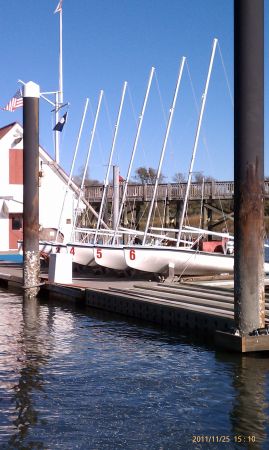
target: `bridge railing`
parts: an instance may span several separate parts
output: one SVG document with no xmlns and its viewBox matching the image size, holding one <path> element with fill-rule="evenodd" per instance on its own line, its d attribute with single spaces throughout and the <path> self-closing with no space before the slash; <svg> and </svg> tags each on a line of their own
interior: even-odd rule
<svg viewBox="0 0 269 450">
<path fill-rule="evenodd" d="M 189 195 L 189 200 L 214 199 L 232 199 L 234 194 L 234 181 L 209 181 L 211 182 L 199 183 L 191 183 Z M 173 183 L 169 184 L 159 184 L 157 192 L 157 200 L 183 200 L 185 195 L 187 183 Z M 154 185 L 146 184 L 129 184 L 127 190 L 127 200 L 151 201 L 154 189 Z M 85 189 L 85 198 L 91 203 L 100 202 L 103 194 L 103 186 L 100 185 L 96 186 L 87 186 Z M 264 188 L 265 197 L 269 197 L 269 181 L 265 181 Z M 110 201 L 113 197 L 113 187 L 109 185 L 107 197 Z M 121 183 L 120 188 L 120 197 L 123 193 L 123 186 Z"/>
</svg>

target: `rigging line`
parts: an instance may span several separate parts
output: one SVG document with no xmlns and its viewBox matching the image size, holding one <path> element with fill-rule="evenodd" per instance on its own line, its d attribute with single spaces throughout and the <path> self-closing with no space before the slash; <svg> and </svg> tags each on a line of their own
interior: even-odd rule
<svg viewBox="0 0 269 450">
<path fill-rule="evenodd" d="M 131 107 L 131 109 L 133 116 L 134 121 L 136 126 L 137 126 L 138 121 L 137 120 L 137 113 L 135 109 L 133 100 L 131 90 L 129 85 L 128 84 L 127 89 L 128 95 Z"/>
<path fill-rule="evenodd" d="M 231 101 L 233 109 L 234 107 L 234 100 L 231 89 L 227 73 L 221 49 L 219 42 L 218 43 L 218 47 L 221 60 L 224 73 L 227 86 L 229 94 Z"/>
<path fill-rule="evenodd" d="M 161 107 L 163 116 L 164 124 L 166 124 L 167 120 L 167 115 L 165 111 L 164 104 L 162 96 L 158 79 L 156 71 L 155 72 L 154 76 L 155 78 L 156 84 L 160 102 L 161 103 Z"/>
<path fill-rule="evenodd" d="M 106 95 L 105 93 L 104 95 L 104 99 L 105 109 L 107 117 L 107 118 L 109 125 L 111 134 L 111 138 L 113 135 L 113 129 L 111 117 L 109 109 L 107 100 Z"/>
<path fill-rule="evenodd" d="M 102 143 L 98 129 L 96 129 L 96 135 L 98 146 L 100 150 L 102 163 L 95 166 L 104 168 L 103 167 L 105 163 L 104 152 L 104 148 L 102 144 Z M 89 107 L 92 120 L 94 121 L 94 113 L 93 108 L 91 102 L 89 102 Z M 93 166 L 93 164 L 90 165 Z M 91 175 L 88 176 L 91 177 Z"/>
<path fill-rule="evenodd" d="M 154 74 L 157 88 L 157 90 L 158 94 L 161 105 L 162 112 L 163 116 L 164 125 L 166 125 L 167 121 L 167 115 L 165 111 L 163 99 L 156 71 L 155 72 Z M 175 149 L 173 142 L 171 135 L 170 134 L 168 141 L 168 145 L 170 148 L 170 154 L 173 158 L 174 154 L 174 147 Z"/>
<path fill-rule="evenodd" d="M 189 77 L 192 92 L 195 105 L 197 111 L 197 115 L 199 112 L 198 103 L 197 98 L 194 87 L 191 75 L 189 66 L 188 61 L 186 61 L 187 65 L 187 70 Z M 214 174 L 214 166 L 211 159 L 209 149 L 204 131 L 202 130 L 201 132 L 202 136 L 202 140 L 206 151 L 209 163 Z M 221 199 L 219 194 L 218 199 L 223 216 L 225 219 L 225 225 L 227 231 L 226 215 L 225 217 Z"/>
</svg>

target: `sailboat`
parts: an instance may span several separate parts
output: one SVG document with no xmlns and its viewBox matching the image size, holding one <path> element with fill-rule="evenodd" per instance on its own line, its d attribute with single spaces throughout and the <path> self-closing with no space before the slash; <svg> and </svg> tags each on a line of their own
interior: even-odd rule
<svg viewBox="0 0 269 450">
<path fill-rule="evenodd" d="M 101 225 L 103 212 L 109 183 L 109 176 L 118 132 L 127 85 L 126 80 L 123 85 L 123 88 L 113 137 L 107 171 L 103 187 L 103 191 L 101 204 L 97 222 L 96 229 L 94 230 L 77 229 L 76 227 L 77 213 L 74 222 L 74 227 L 71 241 L 67 245 L 67 249 L 73 256 L 73 262 L 83 265 L 92 266 L 96 265 L 94 255 L 94 247 L 97 243 L 100 236 L 102 241 L 106 242 L 110 232 L 109 230 L 99 230 Z M 91 140 L 86 161 L 84 174 L 86 174 L 90 155 L 100 107 L 102 97 L 100 97 L 95 119 L 94 127 L 91 136 Z M 76 234 L 79 234 L 79 239 L 74 239 Z M 86 236 L 87 240 L 83 242 L 83 235 Z M 83 176 L 81 191 L 82 193 L 84 178 Z"/>
<path fill-rule="evenodd" d="M 189 173 L 183 209 L 181 217 L 177 240 L 176 247 L 168 247 L 161 245 L 149 245 L 147 242 L 147 237 L 153 204 L 155 200 L 154 195 L 153 197 L 144 235 L 142 246 L 124 246 L 124 256 L 127 266 L 136 270 L 161 274 L 168 273 L 170 268 L 175 275 L 199 275 L 229 273 L 233 273 L 234 267 L 234 257 L 227 252 L 227 243 L 234 238 L 227 233 L 217 233 L 199 229 L 187 230 L 197 236 L 196 241 L 196 245 L 191 244 L 186 246 L 185 241 L 182 237 L 185 231 L 183 226 L 183 222 L 186 210 L 194 163 L 200 132 L 202 120 L 212 68 L 217 43 L 217 39 L 214 39 L 210 62 L 199 116 Z M 210 234 L 222 239 L 217 241 L 217 245 L 209 251 L 203 243 L 202 238 L 205 234 Z M 269 273 L 269 263 L 264 263 L 264 272 Z M 160 171 L 162 160 L 160 160 L 158 174 Z M 155 191 L 158 181 L 158 176 L 155 185 Z"/>
</svg>

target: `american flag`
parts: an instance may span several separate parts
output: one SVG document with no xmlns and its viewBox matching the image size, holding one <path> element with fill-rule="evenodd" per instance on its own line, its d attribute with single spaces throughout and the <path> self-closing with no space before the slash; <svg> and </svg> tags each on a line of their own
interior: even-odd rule
<svg viewBox="0 0 269 450">
<path fill-rule="evenodd" d="M 18 89 L 14 96 L 11 98 L 7 105 L 3 108 L 1 109 L 12 112 L 16 109 L 23 106 L 23 100 L 22 93 L 21 89 Z"/>
<path fill-rule="evenodd" d="M 54 14 L 57 12 L 61 12 L 62 10 L 62 1 L 64 0 L 60 0 L 54 12 Z"/>
</svg>

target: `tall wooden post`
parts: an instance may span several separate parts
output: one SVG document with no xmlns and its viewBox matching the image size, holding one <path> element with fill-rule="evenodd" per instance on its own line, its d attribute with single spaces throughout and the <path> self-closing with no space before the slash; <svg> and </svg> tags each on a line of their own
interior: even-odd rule
<svg viewBox="0 0 269 450">
<path fill-rule="evenodd" d="M 119 187 L 119 167 L 115 165 L 114 167 L 113 165 L 113 207 L 112 222 L 112 226 L 113 230 L 115 230 L 117 226 L 118 221 L 119 209 L 119 194 L 120 196 Z"/>
<path fill-rule="evenodd" d="M 235 174 L 235 262 L 234 271 L 235 293 L 235 321 L 241 336 L 247 335 L 253 330 L 265 325 L 264 282 L 264 200 L 263 195 L 264 173 L 264 0 L 234 0 L 234 28 L 235 32 L 234 43 L 234 61 L 235 73 L 234 77 L 235 93 L 234 142 L 235 148 L 234 158 Z"/>
<path fill-rule="evenodd" d="M 25 291 L 25 298 L 32 298 L 36 296 L 38 292 L 40 269 L 39 240 L 39 99 L 40 93 L 39 86 L 33 82 L 29 82 L 24 87 L 23 112 L 23 140 L 24 144 L 23 157 L 23 181 L 24 185 L 23 194 L 23 262 L 23 275 Z"/>
</svg>

